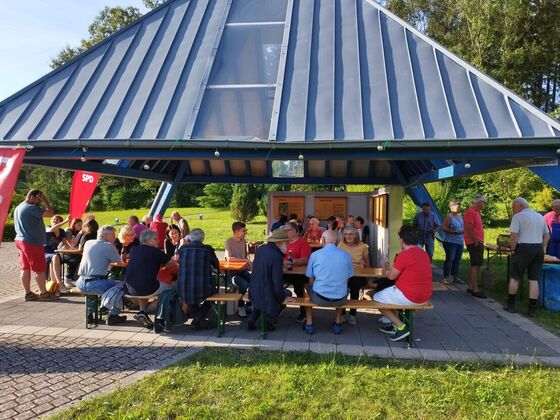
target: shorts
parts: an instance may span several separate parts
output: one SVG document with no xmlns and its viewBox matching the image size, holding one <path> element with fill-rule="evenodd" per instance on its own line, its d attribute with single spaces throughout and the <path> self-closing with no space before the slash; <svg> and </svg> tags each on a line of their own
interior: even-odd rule
<svg viewBox="0 0 560 420">
<path fill-rule="evenodd" d="M 484 260 L 484 246 L 481 242 L 477 245 L 473 244 L 468 244 L 467 247 L 470 259 L 470 265 L 473 267 L 479 267 L 483 266 Z"/>
<path fill-rule="evenodd" d="M 19 251 L 19 258 L 20 268 L 25 271 L 31 271 L 37 273 L 45 273 L 47 266 L 44 248 L 42 245 L 36 245 L 24 242 L 20 240 L 16 240 L 15 243 Z"/>
<path fill-rule="evenodd" d="M 380 291 L 374 294 L 373 299 L 375 301 L 381 303 L 397 305 L 412 306 L 416 305 L 420 306 L 425 304 L 427 302 L 421 303 L 416 303 L 411 301 L 395 286 L 391 286 Z"/>
<path fill-rule="evenodd" d="M 510 277 L 519 281 L 523 279 L 524 272 L 527 271 L 527 276 L 529 280 L 538 281 L 541 276 L 544 254 L 543 246 L 540 244 L 517 244 L 515 251 L 511 257 L 511 270 Z"/>
</svg>

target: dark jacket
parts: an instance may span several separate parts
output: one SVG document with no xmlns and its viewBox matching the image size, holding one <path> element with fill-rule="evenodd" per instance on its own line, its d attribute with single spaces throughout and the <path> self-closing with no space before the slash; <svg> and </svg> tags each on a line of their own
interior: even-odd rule
<svg viewBox="0 0 560 420">
<path fill-rule="evenodd" d="M 275 318 L 280 311 L 281 305 L 285 298 L 283 283 L 283 259 L 284 255 L 280 249 L 273 243 L 268 243 L 259 247 L 256 252 L 254 259 L 251 282 L 249 290 L 249 295 L 254 308 L 261 310 L 267 314 L 270 318 Z"/>
<path fill-rule="evenodd" d="M 198 241 L 193 241 L 192 243 L 179 249 L 179 268 L 177 284 L 177 289 L 180 297 L 184 303 L 191 305 L 199 304 L 214 292 L 214 285 L 211 266 L 219 270 L 219 263 L 214 250 L 211 246 L 205 245 Z"/>
</svg>

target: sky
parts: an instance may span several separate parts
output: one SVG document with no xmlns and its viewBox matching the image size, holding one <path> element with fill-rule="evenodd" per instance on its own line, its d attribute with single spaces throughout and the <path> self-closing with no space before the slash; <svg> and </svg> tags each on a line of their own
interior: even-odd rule
<svg viewBox="0 0 560 420">
<path fill-rule="evenodd" d="M 51 71 L 49 64 L 51 59 L 67 45 L 74 47 L 79 46 L 80 40 L 88 36 L 87 28 L 92 22 L 95 16 L 106 6 L 136 6 L 144 13 L 148 11 L 140 0 L 0 0 L 0 101 L 23 88 Z"/>
</svg>

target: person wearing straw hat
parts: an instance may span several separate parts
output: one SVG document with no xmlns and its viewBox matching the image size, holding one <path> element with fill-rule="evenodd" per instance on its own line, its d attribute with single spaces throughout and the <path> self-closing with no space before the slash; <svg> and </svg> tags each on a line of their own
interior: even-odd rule
<svg viewBox="0 0 560 420">
<path fill-rule="evenodd" d="M 262 311 L 267 317 L 267 322 L 266 329 L 272 332 L 276 327 L 276 322 L 283 307 L 283 302 L 285 298 L 291 296 L 291 292 L 284 288 L 283 271 L 283 259 L 287 250 L 288 242 L 288 234 L 282 227 L 273 231 L 266 244 L 259 247 L 256 252 L 254 259 L 251 283 L 249 289 L 249 296 L 253 305 L 253 310 L 247 321 L 247 327 L 250 331 L 256 329 L 256 323 Z"/>
</svg>

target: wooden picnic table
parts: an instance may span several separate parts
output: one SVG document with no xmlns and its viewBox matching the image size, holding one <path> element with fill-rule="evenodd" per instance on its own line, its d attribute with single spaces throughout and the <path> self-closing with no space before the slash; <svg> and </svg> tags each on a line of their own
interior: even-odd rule
<svg viewBox="0 0 560 420">
<path fill-rule="evenodd" d="M 54 251 L 59 254 L 76 255 L 81 255 L 83 254 L 83 250 L 79 249 L 58 249 Z"/>
<path fill-rule="evenodd" d="M 382 268 L 376 268 L 371 267 L 358 270 L 354 270 L 355 277 L 377 278 L 384 277 Z M 307 266 L 293 266 L 293 270 L 289 270 L 284 267 L 283 272 L 284 274 L 305 275 L 306 270 Z"/>
<path fill-rule="evenodd" d="M 220 265 L 220 270 L 224 271 L 233 272 L 237 272 L 246 270 L 248 267 L 248 263 L 246 262 L 230 261 L 225 260 L 221 260 L 219 261 Z"/>
</svg>

